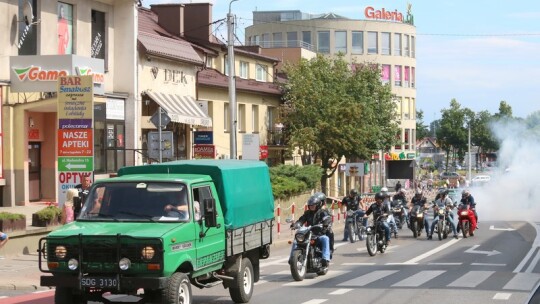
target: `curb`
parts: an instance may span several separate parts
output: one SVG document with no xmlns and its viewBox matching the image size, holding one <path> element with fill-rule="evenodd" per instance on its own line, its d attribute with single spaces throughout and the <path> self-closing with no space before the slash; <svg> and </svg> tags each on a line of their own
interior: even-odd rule
<svg viewBox="0 0 540 304">
<path fill-rule="evenodd" d="M 32 285 L 22 285 L 18 286 L 14 284 L 6 284 L 4 285 L 0 285 L 0 290 L 11 290 L 30 291 L 47 290 L 51 290 L 52 288 L 40 286 Z"/>
</svg>

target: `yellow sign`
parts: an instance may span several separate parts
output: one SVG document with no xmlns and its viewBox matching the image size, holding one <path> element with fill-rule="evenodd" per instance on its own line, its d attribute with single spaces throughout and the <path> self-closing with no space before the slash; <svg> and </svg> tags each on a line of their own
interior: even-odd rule
<svg viewBox="0 0 540 304">
<path fill-rule="evenodd" d="M 58 118 L 60 121 L 64 119 L 73 119 L 77 120 L 82 119 L 93 119 L 93 80 L 92 76 L 65 76 L 58 78 Z"/>
</svg>

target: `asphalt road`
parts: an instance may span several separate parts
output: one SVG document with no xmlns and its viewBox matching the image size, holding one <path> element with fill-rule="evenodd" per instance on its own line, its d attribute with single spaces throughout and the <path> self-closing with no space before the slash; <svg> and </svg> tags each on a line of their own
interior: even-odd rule
<svg viewBox="0 0 540 304">
<path fill-rule="evenodd" d="M 472 237 L 465 239 L 427 240 L 424 235 L 417 239 L 412 239 L 412 233 L 405 228 L 401 231 L 400 238 L 393 241 L 386 253 L 370 257 L 366 251 L 364 242 L 351 243 L 339 242 L 327 275 L 323 276 L 310 275 L 303 281 L 297 282 L 292 279 L 287 262 L 290 248 L 284 246 L 274 250 L 270 258 L 261 262 L 261 280 L 256 284 L 251 303 L 263 304 L 268 303 L 295 303 L 308 304 L 331 303 L 413 303 L 436 303 L 440 304 L 465 302 L 480 303 L 525 303 L 540 280 L 540 223 L 516 222 L 481 222 L 481 229 Z M 193 287 L 194 303 L 232 303 L 226 290 L 219 287 L 200 290 Z M 52 303 L 52 292 L 45 292 L 38 294 L 28 295 L 39 299 L 24 299 L 26 304 Z M 16 297 L 0 299 L 1 303 L 18 303 Z M 340 240 L 342 235 L 337 235 L 336 239 Z"/>
</svg>

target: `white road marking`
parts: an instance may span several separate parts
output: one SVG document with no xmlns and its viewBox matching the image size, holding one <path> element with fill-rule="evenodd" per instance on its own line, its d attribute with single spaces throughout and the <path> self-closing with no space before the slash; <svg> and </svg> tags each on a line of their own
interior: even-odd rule
<svg viewBox="0 0 540 304">
<path fill-rule="evenodd" d="M 480 246 L 481 245 L 475 245 L 465 251 L 465 253 L 483 254 L 489 256 L 487 257 L 495 255 L 502 253 L 496 250 L 488 251 L 486 251 L 474 250 Z"/>
<path fill-rule="evenodd" d="M 507 264 L 503 264 L 487 263 L 471 263 L 471 266 L 488 266 L 503 267 L 507 266 Z"/>
<path fill-rule="evenodd" d="M 329 300 L 327 299 L 313 299 L 306 302 L 301 303 L 303 304 L 318 304 L 323 303 Z"/>
<path fill-rule="evenodd" d="M 452 287 L 473 288 L 474 288 L 487 279 L 496 271 L 469 271 L 469 272 L 459 278 L 453 282 L 446 286 Z"/>
<path fill-rule="evenodd" d="M 333 295 L 340 295 L 344 294 L 353 290 L 354 289 L 349 289 L 343 288 L 345 289 L 339 289 L 334 291 L 328 294 Z"/>
<path fill-rule="evenodd" d="M 540 245 L 540 224 L 529 222 L 536 230 L 536 237 L 531 247 L 531 248 L 527 254 L 520 263 L 514 270 L 515 271 L 512 272 L 517 273 L 521 272 L 523 267 L 525 266 L 527 262 Z"/>
<path fill-rule="evenodd" d="M 422 271 L 403 280 L 399 282 L 392 285 L 392 287 L 417 287 L 444 273 L 447 271 L 443 271 L 435 270 L 433 271 Z"/>
<path fill-rule="evenodd" d="M 369 273 L 342 283 L 338 284 L 338 286 L 364 286 L 369 284 L 373 282 L 384 278 L 397 272 L 399 271 L 397 270 L 380 270 L 378 271 L 374 271 Z"/>
<path fill-rule="evenodd" d="M 496 293 L 494 297 L 491 299 L 498 300 L 509 300 L 512 294 L 510 293 Z"/>
<path fill-rule="evenodd" d="M 282 286 L 308 286 L 319 283 L 326 280 L 348 273 L 350 272 L 348 271 L 335 271 L 329 270 L 326 275 L 320 276 L 311 277 L 307 278 L 302 281 L 299 282 L 295 281 L 288 283 L 287 283 Z M 293 280 L 292 278 L 291 276 L 291 280 Z"/>
<path fill-rule="evenodd" d="M 340 265 L 345 266 L 369 266 L 376 265 L 376 263 L 343 263 Z"/>
<path fill-rule="evenodd" d="M 536 286 L 537 283 L 540 279 L 540 274 L 534 273 L 518 273 L 502 288 L 505 289 L 520 290 L 524 291 L 528 291 L 532 290 L 532 288 Z"/>
<path fill-rule="evenodd" d="M 449 266 L 458 266 L 463 264 L 461 263 L 428 263 L 428 265 L 434 265 Z"/>
<path fill-rule="evenodd" d="M 491 225 L 489 229 L 491 230 L 500 231 L 513 231 L 516 229 L 512 228 L 495 228 L 494 225 Z"/>
<path fill-rule="evenodd" d="M 534 269 L 538 263 L 540 259 L 540 249 L 539 249 L 536 254 L 534 258 L 529 265 L 529 267 L 524 271 L 527 273 L 532 273 Z"/>
<path fill-rule="evenodd" d="M 259 265 L 260 268 L 274 265 L 278 265 L 286 263 L 288 263 L 289 257 L 285 258 L 284 258 L 271 261 L 264 262 Z"/>
<path fill-rule="evenodd" d="M 410 264 L 414 265 L 418 263 L 420 261 L 428 257 L 453 245 L 461 240 L 462 239 L 452 239 L 444 244 L 429 251 L 412 259 L 400 264 L 405 265 Z"/>
</svg>

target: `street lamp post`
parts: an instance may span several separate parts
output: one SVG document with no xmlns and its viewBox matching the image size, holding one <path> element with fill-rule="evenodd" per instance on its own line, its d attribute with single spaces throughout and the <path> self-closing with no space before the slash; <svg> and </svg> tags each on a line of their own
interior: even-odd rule
<svg viewBox="0 0 540 304">
<path fill-rule="evenodd" d="M 228 37 L 228 55 L 229 75 L 229 79 L 230 121 L 230 159 L 236 159 L 237 157 L 236 121 L 237 113 L 235 82 L 235 70 L 234 47 L 234 31 L 233 27 L 234 23 L 234 16 L 231 12 L 231 7 L 232 3 L 239 0 L 231 0 L 229 6 L 229 11 L 227 15 Z"/>
<path fill-rule="evenodd" d="M 471 167 L 472 163 L 471 148 L 471 127 L 469 123 L 468 130 L 468 154 L 469 158 L 468 167 L 468 178 L 470 184 L 472 181 L 472 174 Z"/>
</svg>

